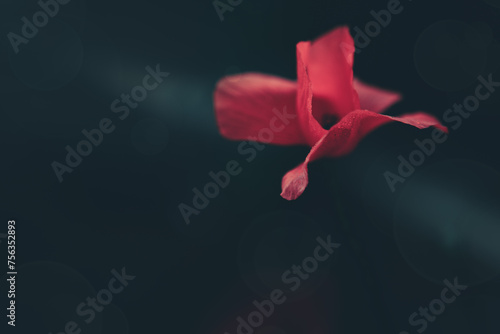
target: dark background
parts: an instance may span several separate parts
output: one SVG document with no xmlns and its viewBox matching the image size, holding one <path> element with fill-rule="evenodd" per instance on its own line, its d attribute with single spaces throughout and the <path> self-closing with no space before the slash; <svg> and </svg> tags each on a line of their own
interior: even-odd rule
<svg viewBox="0 0 500 334">
<path fill-rule="evenodd" d="M 369 12 L 387 8 L 387 1 L 370 0 L 302 1 L 246 0 L 220 21 L 211 1 L 89 1 L 71 0 L 16 56 L 6 36 L 9 31 L 19 33 L 22 18 L 40 9 L 34 0 L 1 0 L 0 103 L 1 169 L 0 233 L 6 233 L 9 218 L 17 222 L 17 325 L 4 331 L 23 333 L 60 333 L 70 319 L 82 324 L 82 333 L 236 333 L 236 318 L 253 311 L 252 301 L 267 299 L 274 288 L 284 288 L 280 274 L 312 253 L 318 236 L 330 235 L 343 246 L 266 320 L 256 334 L 390 333 L 415 332 L 407 317 L 440 296 L 444 278 L 470 287 L 425 329 L 427 333 L 498 333 L 500 248 L 498 135 L 500 92 L 494 94 L 455 131 L 395 193 L 390 192 L 382 173 L 397 170 L 399 154 L 407 157 L 415 148 L 414 139 L 430 138 L 431 130 L 420 130 L 400 124 L 389 124 L 368 135 L 353 153 L 343 158 L 321 160 L 310 165 L 310 183 L 302 197 L 290 203 L 279 196 L 282 175 L 304 160 L 309 148 L 268 146 L 249 164 L 237 152 L 238 144 L 218 135 L 211 97 L 216 83 L 223 75 L 254 71 L 295 79 L 295 43 L 313 39 L 339 25 L 362 28 L 373 19 Z M 404 100 L 386 111 L 392 115 L 422 109 L 440 118 L 446 109 L 474 93 L 478 75 L 500 79 L 500 1 L 458 1 L 404 0 L 403 9 L 355 59 L 354 74 L 365 82 L 403 92 Z M 180 203 L 192 204 L 193 187 L 202 188 L 210 179 L 208 172 L 221 170 L 230 159 L 240 161 L 243 171 L 187 226 L 177 208 Z M 67 144 L 75 148 L 83 129 L 92 130 L 106 116 L 117 126 L 60 184 L 50 164 L 54 161 L 64 163 Z M 137 276 L 88 327 L 74 312 L 77 305 L 107 286 L 113 268 Z M 109 108 L 112 101 L 142 82 L 146 67 L 158 65 L 171 75 L 121 122 Z M 2 310 L 7 304 L 5 276 L 2 280 Z M 0 261 L 8 253 L 2 239 Z M 8 321 L 2 311 L 2 326 Z"/>
</svg>

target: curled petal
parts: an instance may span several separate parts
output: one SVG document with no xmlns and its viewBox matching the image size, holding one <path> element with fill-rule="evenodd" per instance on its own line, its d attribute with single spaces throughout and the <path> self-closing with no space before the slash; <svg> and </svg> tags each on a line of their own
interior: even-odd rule
<svg viewBox="0 0 500 334">
<path fill-rule="evenodd" d="M 359 108 L 359 99 L 353 85 L 353 61 L 355 49 L 353 40 L 349 32 L 349 28 L 344 26 L 335 29 L 318 38 L 312 42 L 301 42 L 297 44 L 297 52 L 301 54 L 303 62 L 307 69 L 312 86 L 314 100 L 321 101 L 321 108 L 314 108 L 314 115 L 318 121 L 321 121 L 326 113 L 340 119 L 348 113 Z"/>
<path fill-rule="evenodd" d="M 327 130 L 324 129 L 313 115 L 312 107 L 313 95 L 312 85 L 307 68 L 306 67 L 303 60 L 302 48 L 301 49 L 298 45 L 297 50 L 297 112 L 300 126 L 306 140 L 311 147 L 326 134 Z"/>
<path fill-rule="evenodd" d="M 217 122 L 220 132 L 224 137 L 234 140 L 251 140 L 281 145 L 300 145 L 306 143 L 300 127 L 296 109 L 297 86 L 295 82 L 274 76 L 255 73 L 249 73 L 222 78 L 218 83 L 214 95 L 214 105 Z"/>
<path fill-rule="evenodd" d="M 338 123 L 331 128 L 312 148 L 303 163 L 285 174 L 282 180 L 282 191 L 281 196 L 288 200 L 293 200 L 299 197 L 308 185 L 308 163 L 323 157 L 338 157 L 350 153 L 356 146 L 362 138 L 378 127 L 392 121 L 398 121 L 421 129 L 433 126 L 445 132 L 448 132 L 447 128 L 441 124 L 436 118 L 426 113 L 418 112 L 395 117 L 381 114 L 366 110 L 356 110 L 346 116 Z"/>
</svg>

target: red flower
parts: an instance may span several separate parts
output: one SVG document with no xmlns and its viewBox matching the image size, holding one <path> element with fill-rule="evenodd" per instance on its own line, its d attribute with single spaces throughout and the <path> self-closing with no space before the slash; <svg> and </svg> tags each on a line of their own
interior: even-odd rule
<svg viewBox="0 0 500 334">
<path fill-rule="evenodd" d="M 308 183 L 307 163 L 323 157 L 336 157 L 350 153 L 362 138 L 378 127 L 389 122 L 396 121 L 412 125 L 420 129 L 434 126 L 442 131 L 449 132 L 434 116 L 421 112 L 417 112 L 396 117 L 380 114 L 386 109 L 401 99 L 400 94 L 367 85 L 354 78 L 352 69 L 355 48 L 353 40 L 347 27 L 339 27 L 312 42 L 301 42 L 296 45 L 297 63 L 297 82 L 269 75 L 254 73 L 241 74 L 224 78 L 218 82 L 214 96 L 215 111 L 219 129 L 222 135 L 231 140 L 256 140 L 259 131 L 268 127 L 276 116 L 274 109 L 284 106 L 296 117 L 288 121 L 286 127 L 275 132 L 270 143 L 281 145 L 308 145 L 312 147 L 304 162 L 287 173 L 282 180 L 282 197 L 289 200 L 297 199 L 304 191 Z"/>
</svg>

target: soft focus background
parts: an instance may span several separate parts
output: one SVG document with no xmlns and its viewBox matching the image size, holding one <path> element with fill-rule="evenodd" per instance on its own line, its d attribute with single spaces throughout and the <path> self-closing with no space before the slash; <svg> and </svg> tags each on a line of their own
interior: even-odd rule
<svg viewBox="0 0 500 334">
<path fill-rule="evenodd" d="M 430 138 L 432 132 L 398 124 L 389 124 L 368 135 L 353 153 L 344 158 L 318 161 L 310 166 L 310 185 L 298 200 L 289 202 L 279 197 L 281 177 L 305 158 L 309 148 L 266 146 L 250 164 L 238 152 L 238 143 L 221 138 L 214 119 L 212 96 L 216 82 L 225 75 L 253 71 L 295 79 L 295 43 L 313 39 L 339 25 L 364 28 L 373 18 L 370 12 L 387 9 L 388 0 L 350 0 L 310 1 L 244 0 L 220 19 L 211 1 L 109 1 L 71 0 L 15 54 L 6 34 L 21 34 L 22 16 L 31 19 L 40 8 L 35 0 L 0 0 L 1 45 L 0 52 L 0 94 L 1 172 L 0 233 L 6 233 L 8 219 L 16 219 L 17 308 L 15 328 L 6 327 L 7 287 L 5 275 L 1 278 L 2 332 L 60 334 L 68 321 L 77 321 L 83 334 L 170 333 L 237 334 L 237 318 L 256 310 L 251 301 L 267 299 L 274 288 L 286 289 L 280 274 L 312 254 L 318 236 L 330 236 L 342 246 L 295 292 L 254 332 L 258 334 L 415 333 L 424 326 L 412 326 L 407 318 L 441 296 L 445 278 L 469 287 L 426 326 L 425 333 L 498 333 L 500 305 L 500 161 L 498 154 L 500 88 L 461 124 L 407 180 L 391 192 L 382 174 L 397 171 L 399 154 L 407 158 L 416 147 L 413 140 Z M 500 81 L 500 0 L 447 1 L 401 0 L 404 9 L 355 57 L 355 75 L 368 83 L 402 92 L 405 100 L 386 111 L 393 115 L 421 109 L 441 118 L 446 109 L 474 94 L 479 74 Z M 192 206 L 193 188 L 202 189 L 210 179 L 209 172 L 223 170 L 230 160 L 239 161 L 243 169 L 187 226 L 177 206 L 182 203 Z M 67 144 L 75 150 L 84 130 L 97 128 L 101 119 L 110 118 L 116 127 L 60 184 L 50 164 L 65 161 Z M 75 312 L 76 306 L 109 285 L 111 270 L 124 268 L 136 278 L 87 326 Z M 147 66 L 156 67 L 171 74 L 122 121 L 109 107 L 113 101 L 143 82 Z M 7 262 L 6 240 L 0 237 L 0 263 Z"/>
</svg>

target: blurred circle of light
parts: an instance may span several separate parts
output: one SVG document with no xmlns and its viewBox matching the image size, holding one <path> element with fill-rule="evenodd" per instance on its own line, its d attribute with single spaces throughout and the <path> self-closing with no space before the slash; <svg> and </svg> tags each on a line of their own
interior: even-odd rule
<svg viewBox="0 0 500 334">
<path fill-rule="evenodd" d="M 394 234 L 399 250 L 412 269 L 427 280 L 440 284 L 445 279 L 452 279 L 457 276 L 462 283 L 469 285 L 480 284 L 495 277 L 499 271 L 500 267 L 493 259 L 500 257 L 500 248 L 492 243 L 494 237 L 489 234 L 500 230 L 500 214 L 499 210 L 482 211 L 486 204 L 499 197 L 500 183 L 500 174 L 488 166 L 475 162 L 464 160 L 447 160 L 429 166 L 423 170 L 417 170 L 405 183 L 395 207 L 394 216 Z"/>
<path fill-rule="evenodd" d="M 499 221 L 500 215 L 500 198 L 481 203 L 473 208 L 472 212 L 461 222 L 460 233 L 469 236 L 464 240 L 464 244 L 467 248 L 468 252 L 464 254 L 464 259 L 465 263 L 470 263 L 477 261 L 485 266 L 495 268 L 500 272 L 500 245 L 499 241 L 500 235 L 500 225 Z"/>
<path fill-rule="evenodd" d="M 487 51 L 486 47 L 479 49 L 474 45 L 465 42 L 472 31 L 478 36 L 482 36 L 482 32 L 465 23 L 460 21 L 447 20 L 434 23 L 421 33 L 415 45 L 414 54 L 414 60 L 417 71 L 423 80 L 432 87 L 444 91 L 456 91 L 464 89 L 477 80 L 477 75 L 486 68 L 487 61 Z"/>
</svg>

